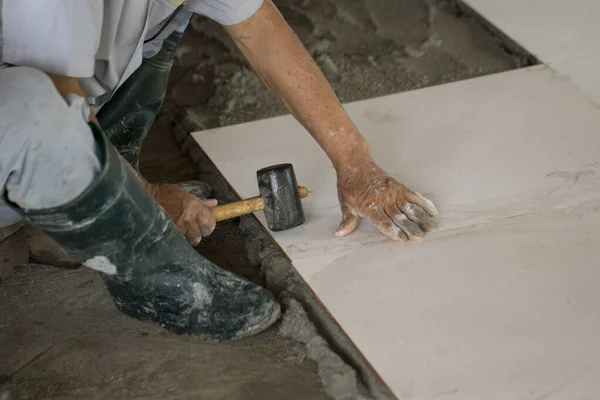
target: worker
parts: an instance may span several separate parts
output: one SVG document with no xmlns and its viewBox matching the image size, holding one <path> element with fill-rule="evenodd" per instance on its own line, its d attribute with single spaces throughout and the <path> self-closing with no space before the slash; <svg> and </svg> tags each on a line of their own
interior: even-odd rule
<svg viewBox="0 0 600 400">
<path fill-rule="evenodd" d="M 200 192 L 201 182 L 172 185 L 148 184 L 138 172 L 140 145 L 162 104 L 177 45 L 193 13 L 204 15 L 221 24 L 260 78 L 281 100 L 324 150 L 336 171 L 342 220 L 335 233 L 339 238 L 355 232 L 361 218 L 366 218 L 385 235 L 396 241 L 416 240 L 435 228 L 436 209 L 431 201 L 396 181 L 374 162 L 366 142 L 341 105 L 312 58 L 270 0 L 2 0 L 2 66 L 0 73 L 0 228 L 24 219 L 54 239 L 74 259 L 101 273 L 118 309 L 133 317 L 153 321 L 174 332 L 194 334 L 215 339 L 236 339 L 261 332 L 278 319 L 281 310 L 270 292 L 219 268 L 197 253 L 190 244 L 196 244 L 215 229 L 215 219 L 210 210 L 217 202 L 191 194 Z"/>
</svg>

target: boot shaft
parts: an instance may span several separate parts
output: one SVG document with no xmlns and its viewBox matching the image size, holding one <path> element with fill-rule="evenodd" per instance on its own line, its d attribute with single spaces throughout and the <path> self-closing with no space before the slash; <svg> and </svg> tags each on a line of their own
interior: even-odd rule
<svg viewBox="0 0 600 400">
<path fill-rule="evenodd" d="M 98 146 L 98 155 L 102 165 L 102 170 L 93 183 L 74 201 L 56 208 L 26 211 L 25 216 L 30 222 L 63 246 L 66 252 L 76 261 L 85 264 L 91 261 L 91 267 L 116 275 L 121 279 L 127 281 L 142 273 L 146 273 L 161 268 L 160 260 L 153 256 L 167 243 L 175 253 L 179 249 L 184 255 L 187 244 L 178 233 L 173 223 L 162 208 L 150 198 L 145 189 L 138 180 L 122 161 L 115 148 L 110 145 L 98 127 L 90 123 Z M 132 266 L 144 264 L 144 271 L 140 271 Z"/>
</svg>

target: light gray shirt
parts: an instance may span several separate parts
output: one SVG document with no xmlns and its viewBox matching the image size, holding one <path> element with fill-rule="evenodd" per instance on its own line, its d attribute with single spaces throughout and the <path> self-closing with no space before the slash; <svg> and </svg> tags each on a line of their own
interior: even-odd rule
<svg viewBox="0 0 600 400">
<path fill-rule="evenodd" d="M 112 93 L 141 65 L 143 56 L 155 55 L 165 37 L 176 30 L 184 31 L 193 12 L 204 15 L 223 25 L 232 25 L 243 21 L 254 14 L 262 4 L 263 0 L 188 0 L 184 2 L 184 7 L 162 33 L 152 42 L 144 44 L 144 40 L 153 36 L 162 26 L 165 20 L 182 4 L 182 0 L 0 0 L 2 4 L 1 22 L 2 34 L 2 61 L 9 64 L 35 67 L 48 73 L 77 77 L 90 102 L 96 110 L 109 99 Z"/>
</svg>

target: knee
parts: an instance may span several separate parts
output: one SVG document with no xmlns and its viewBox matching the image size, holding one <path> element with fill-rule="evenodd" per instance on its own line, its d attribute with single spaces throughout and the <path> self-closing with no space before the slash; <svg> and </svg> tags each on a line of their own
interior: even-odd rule
<svg viewBox="0 0 600 400">
<path fill-rule="evenodd" d="M 23 67 L 12 67 L 0 70 L 0 191 L 6 190 L 14 203 L 40 205 L 44 194 L 37 189 L 42 187 L 49 191 L 53 184 L 57 190 L 65 190 L 72 185 L 81 186 L 81 182 L 88 182 L 99 168 L 99 162 L 95 153 L 95 141 L 87 122 L 88 109 L 84 98 L 70 94 L 65 98 L 58 92 L 49 76 L 39 70 Z M 36 200 L 26 202 L 22 199 L 32 198 Z M 57 202 L 64 196 L 57 196 Z"/>
<path fill-rule="evenodd" d="M 0 70 L 0 142 L 4 148 L 34 143 L 44 143 L 50 146 L 73 139 L 73 130 L 89 132 L 87 125 L 89 110 L 84 98 L 70 94 L 66 99 L 60 94 L 47 74 L 37 69 L 26 67 L 11 67 Z"/>
<path fill-rule="evenodd" d="M 47 74 L 39 70 L 28 67 L 11 67 L 0 70 L 0 135 L 4 136 L 10 134 L 27 134 L 34 131 L 31 127 L 49 123 L 54 119 L 58 119 L 68 106 L 65 100 L 60 94 Z"/>
<path fill-rule="evenodd" d="M 41 102 L 55 101 L 61 98 L 52 81 L 46 73 L 37 69 L 28 67 L 9 67 L 0 70 L 0 112 L 5 116 L 7 110 L 12 109 L 24 109 L 28 108 L 28 103 L 36 102 L 35 98 L 39 96 Z"/>
</svg>

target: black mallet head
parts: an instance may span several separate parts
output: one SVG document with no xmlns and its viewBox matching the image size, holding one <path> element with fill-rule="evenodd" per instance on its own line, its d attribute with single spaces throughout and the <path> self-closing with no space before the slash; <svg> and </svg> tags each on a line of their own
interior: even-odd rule
<svg viewBox="0 0 600 400">
<path fill-rule="evenodd" d="M 291 164 L 280 164 L 261 169 L 257 172 L 257 176 L 259 191 L 264 203 L 264 213 L 269 229 L 273 231 L 280 231 L 292 228 L 303 224 L 305 220 L 301 199 L 296 178 Z"/>
</svg>

